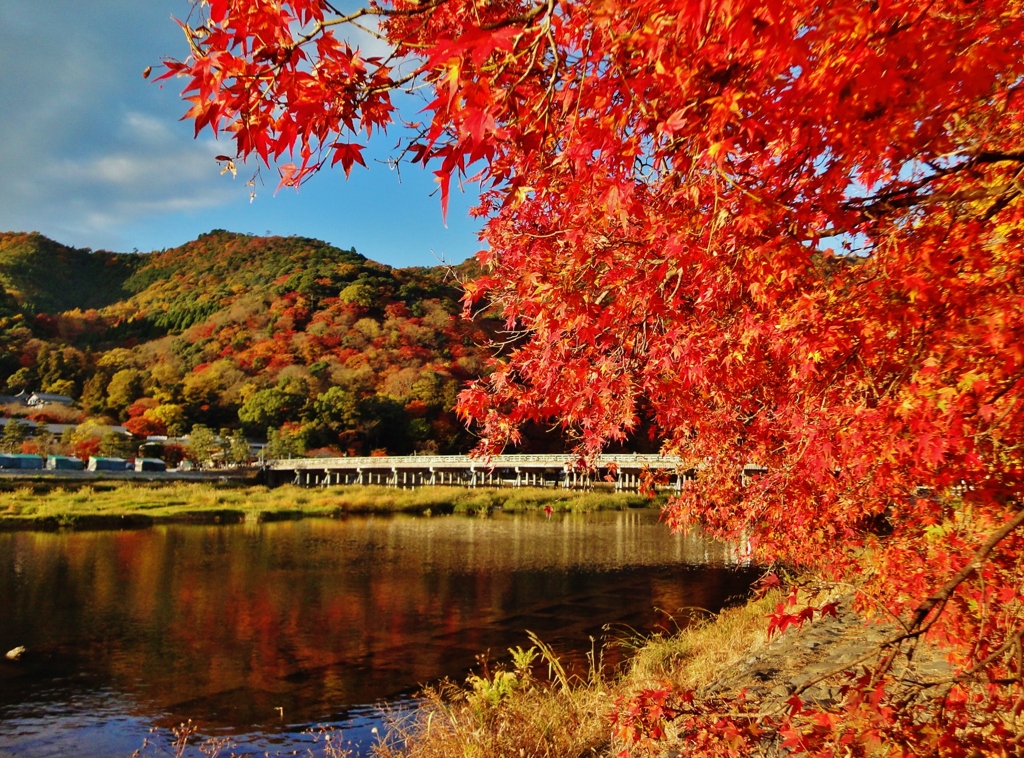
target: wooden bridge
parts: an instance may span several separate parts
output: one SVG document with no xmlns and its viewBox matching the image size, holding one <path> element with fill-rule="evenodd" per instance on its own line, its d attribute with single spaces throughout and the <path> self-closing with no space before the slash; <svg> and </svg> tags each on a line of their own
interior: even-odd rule
<svg viewBox="0 0 1024 758">
<path fill-rule="evenodd" d="M 265 462 L 264 470 L 269 486 L 289 483 L 310 487 L 355 484 L 368 485 L 372 484 L 403 488 L 437 485 L 474 487 L 481 486 L 510 487 L 557 487 L 569 489 L 587 489 L 598 485 L 621 491 L 637 491 L 643 478 L 653 474 L 656 490 L 679 492 L 683 482 L 691 475 L 680 458 L 654 455 L 624 454 L 599 455 L 589 471 L 578 470 L 572 456 L 556 454 L 552 455 L 502 455 L 485 458 L 465 456 L 400 456 L 276 459 Z"/>
</svg>

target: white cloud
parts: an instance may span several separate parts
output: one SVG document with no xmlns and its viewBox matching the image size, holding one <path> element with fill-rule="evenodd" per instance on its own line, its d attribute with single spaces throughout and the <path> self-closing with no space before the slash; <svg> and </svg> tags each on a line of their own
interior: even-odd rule
<svg viewBox="0 0 1024 758">
<path fill-rule="evenodd" d="M 226 150 L 209 139 L 193 140 L 190 128 L 176 120 L 184 107 L 173 94 L 142 80 L 142 68 L 175 51 L 179 38 L 169 15 L 188 6 L 180 0 L 138 3 L 134 0 L 95 0 L 81 5 L 60 0 L 4 0 L 0 13 L 0 149 L 0 229 L 37 230 L 71 244 L 114 246 L 123 241 L 121 228 L 162 214 L 220 205 L 245 195 L 242 187 L 219 176 L 213 156 Z"/>
<path fill-rule="evenodd" d="M 104 185 L 113 188 L 122 188 L 145 194 L 208 180 L 216 175 L 214 156 L 225 149 L 211 140 L 195 141 L 182 139 L 182 135 L 173 133 L 164 122 L 144 114 L 130 113 L 123 119 L 117 144 L 110 152 L 87 158 L 67 158 L 48 167 L 45 173 L 48 180 L 90 185 Z"/>
<path fill-rule="evenodd" d="M 120 229 L 163 214 L 205 209 L 237 200 L 244 190 L 238 183 L 227 181 L 219 175 L 214 156 L 225 149 L 211 140 L 194 141 L 149 114 L 131 112 L 123 116 L 108 144 L 93 148 L 78 155 L 52 156 L 23 167 L 14 181 L 0 181 L 0 228 L 37 229 L 47 234 L 63 234 L 61 241 L 72 242 L 93 236 L 116 246 Z"/>
</svg>

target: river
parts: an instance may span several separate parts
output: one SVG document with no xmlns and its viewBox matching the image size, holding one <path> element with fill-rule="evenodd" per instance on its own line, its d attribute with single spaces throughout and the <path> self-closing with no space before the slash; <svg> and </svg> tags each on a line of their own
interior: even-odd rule
<svg viewBox="0 0 1024 758">
<path fill-rule="evenodd" d="M 651 510 L 556 515 L 495 513 L 487 517 L 357 517 L 224 526 L 163 526 L 132 531 L 0 533 L 0 654 L 19 645 L 28 649 L 18 662 L 0 661 L 0 756 L 106 758 L 129 755 L 148 739 L 150 756 L 167 751 L 168 728 L 191 717 L 205 736 L 231 737 L 236 754 L 282 754 L 308 747 L 316 724 L 335 726 L 363 755 L 381 721 L 377 706 L 401 707 L 420 685 L 446 676 L 461 679 L 484 651 L 499 659 L 510 645 L 528 646 L 529 629 L 573 662 L 594 644 L 679 624 L 691 607 L 714 611 L 745 592 L 754 574 L 725 547 L 693 536 L 672 535 Z"/>
</svg>

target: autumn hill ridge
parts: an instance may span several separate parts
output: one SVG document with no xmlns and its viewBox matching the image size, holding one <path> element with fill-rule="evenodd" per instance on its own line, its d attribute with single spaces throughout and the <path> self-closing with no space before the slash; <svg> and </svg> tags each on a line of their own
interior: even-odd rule
<svg viewBox="0 0 1024 758">
<path fill-rule="evenodd" d="M 318 449 L 365 454 L 377 449 L 399 454 L 417 451 L 460 452 L 474 444 L 451 410 L 460 385 L 485 371 L 485 345 L 495 324 L 462 320 L 458 279 L 475 275 L 475 262 L 448 267 L 395 269 L 311 238 L 258 237 L 215 230 L 177 248 L 145 254 L 92 251 L 68 247 L 35 233 L 0 232 L 0 395 L 30 390 L 67 394 L 76 400 L 79 416 L 124 424 L 136 434 L 180 433 L 197 424 L 269 436 L 282 452 L 306 452 Z"/>
</svg>

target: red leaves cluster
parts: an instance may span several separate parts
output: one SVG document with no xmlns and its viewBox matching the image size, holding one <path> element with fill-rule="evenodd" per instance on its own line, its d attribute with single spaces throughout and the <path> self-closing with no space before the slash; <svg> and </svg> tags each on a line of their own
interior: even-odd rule
<svg viewBox="0 0 1024 758">
<path fill-rule="evenodd" d="M 821 619 L 827 616 L 837 617 L 838 604 L 834 602 L 826 603 L 819 607 L 807 605 L 797 610 L 798 594 L 797 588 L 794 588 L 789 595 L 784 603 L 779 603 L 774 611 L 769 617 L 769 622 L 767 631 L 768 637 L 772 637 L 775 633 L 781 634 L 792 626 L 799 629 L 807 622 L 813 620 L 816 613 Z"/>
<path fill-rule="evenodd" d="M 330 31 L 331 5 L 323 0 L 287 0 L 281 3 L 251 2 L 247 0 L 218 0 L 209 4 L 208 17 L 197 27 L 181 23 L 193 52 L 185 61 L 165 60 L 165 71 L 158 80 L 180 75 L 189 79 L 183 94 L 192 105 L 185 117 L 194 120 L 197 135 L 202 128 L 232 133 L 240 159 L 255 156 L 266 165 L 282 157 L 298 155 L 298 161 L 281 167 L 281 186 L 295 186 L 327 162 L 341 165 L 347 176 L 354 164 L 365 165 L 361 146 L 343 137 L 362 133 L 367 137 L 390 122 L 393 109 L 390 101 L 391 69 L 380 57 L 364 57 Z"/>
<path fill-rule="evenodd" d="M 666 721 L 675 719 L 679 713 L 677 698 L 670 684 L 657 688 L 649 688 L 640 692 L 628 699 L 621 697 L 617 699 L 612 718 L 615 736 L 628 745 L 639 745 L 647 747 L 664 738 Z M 620 758 L 629 758 L 629 749 L 624 749 L 619 754 Z"/>
<path fill-rule="evenodd" d="M 629 758 L 634 755 L 661 754 L 659 743 L 667 737 L 667 724 L 671 720 L 676 739 L 686 746 L 690 755 L 710 755 L 737 758 L 758 754 L 757 741 L 767 730 L 757 723 L 757 719 L 731 710 L 726 702 L 718 699 L 697 698 L 692 691 L 676 689 L 666 683 L 659 687 L 644 690 L 629 698 L 621 697 L 617 699 L 612 718 L 614 737 L 626 746 L 618 754 L 619 758 Z"/>
<path fill-rule="evenodd" d="M 698 476 L 669 509 L 669 523 L 743 541 L 762 560 L 785 560 L 838 578 L 861 573 L 879 601 L 907 619 L 964 567 L 965 560 L 1020 509 L 1024 472 L 1024 204 L 1022 197 L 1024 118 L 1024 15 L 1011 0 L 864 3 L 857 0 L 696 3 L 691 0 L 583 0 L 555 3 L 394 0 L 367 11 L 384 15 L 383 32 L 399 56 L 416 56 L 418 80 L 431 91 L 427 123 L 409 149 L 415 160 L 436 162 L 444 207 L 451 178 L 475 174 L 485 185 L 486 276 L 467 291 L 467 309 L 481 302 L 498 309 L 519 340 L 462 399 L 463 415 L 480 423 L 489 450 L 516 442 L 523 423 L 558 420 L 577 436 L 584 454 L 625 438 L 644 420 L 660 431 L 667 451 L 686 457 Z M 300 181 L 331 149 L 357 163 L 340 135 L 385 125 L 392 114 L 386 91 L 402 84 L 384 62 L 361 58 L 319 22 L 340 19 L 324 2 L 235 0 L 210 6 L 210 23 L 190 33 L 197 52 L 168 71 L 188 76 L 196 128 L 228 126 L 242 155 L 270 159 L 297 148 L 303 161 L 287 181 Z M 1020 564 L 1024 539 L 1013 531 L 913 629 L 948 643 L 965 681 L 984 682 L 985 707 L 1014 713 L 1021 702 L 1022 663 L 1013 655 L 1024 632 Z M 922 710 L 849 700 L 843 718 L 890 738 L 900 729 L 939 752 L 972 732 L 963 725 L 985 709 L 957 705 L 958 684 Z M 827 740 L 802 736 L 791 747 L 824 753 Z M 750 462 L 768 472 L 744 486 L 739 471 Z"/>
</svg>

